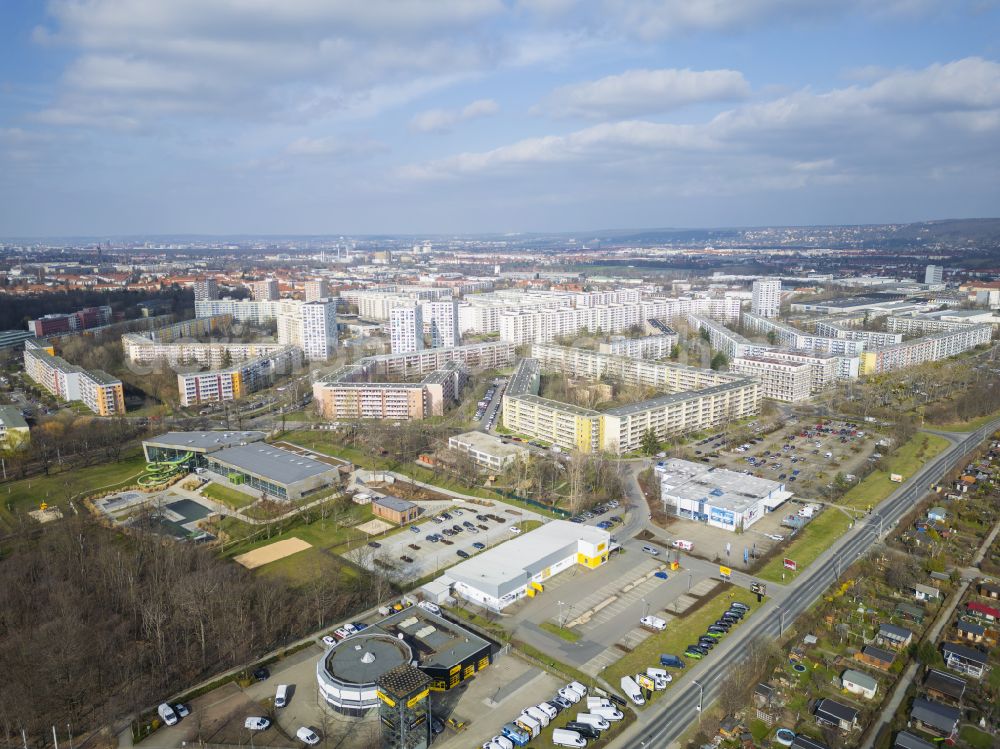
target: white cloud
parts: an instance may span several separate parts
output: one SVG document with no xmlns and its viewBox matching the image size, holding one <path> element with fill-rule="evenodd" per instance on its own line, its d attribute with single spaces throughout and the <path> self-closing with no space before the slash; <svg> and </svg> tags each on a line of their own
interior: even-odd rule
<svg viewBox="0 0 1000 749">
<path fill-rule="evenodd" d="M 693 31 L 737 31 L 772 20 L 809 19 L 858 12 L 877 17 L 903 17 L 919 15 L 960 3 L 965 5 L 964 0 L 604 0 L 602 14 L 609 24 L 616 25 L 643 39 L 657 39 Z"/>
<path fill-rule="evenodd" d="M 285 149 L 285 153 L 290 156 L 296 156 L 330 158 L 339 158 L 366 155 L 385 150 L 384 144 L 368 139 L 347 139 L 337 136 L 326 136 L 317 138 L 299 137 L 292 141 Z"/>
<path fill-rule="evenodd" d="M 433 109 L 424 111 L 415 115 L 410 122 L 410 127 L 413 131 L 428 133 L 444 133 L 449 132 L 459 123 L 473 119 L 489 116 L 497 113 L 500 108 L 498 103 L 491 99 L 481 99 L 472 102 L 461 109 Z"/>
<path fill-rule="evenodd" d="M 916 70 L 895 71 L 866 87 L 855 86 L 819 93 L 805 90 L 764 102 L 749 104 L 722 113 L 702 124 L 678 125 L 633 120 L 596 125 L 566 134 L 531 138 L 482 152 L 470 152 L 404 168 L 402 176 L 419 180 L 555 175 L 583 168 L 590 176 L 614 174 L 643 185 L 666 179 L 687 195 L 707 185 L 729 192 L 758 185 L 802 185 L 805 181 L 884 178 L 935 174 L 943 162 L 975 168 L 982 164 L 983 155 L 1000 150 L 1000 64 L 975 57 Z"/>
<path fill-rule="evenodd" d="M 730 70 L 695 71 L 688 69 L 637 69 L 591 81 L 564 86 L 553 91 L 534 111 L 558 117 L 577 117 L 610 119 L 665 112 L 695 103 L 703 102 L 741 99 L 749 94 L 750 88 L 741 72 Z"/>
</svg>

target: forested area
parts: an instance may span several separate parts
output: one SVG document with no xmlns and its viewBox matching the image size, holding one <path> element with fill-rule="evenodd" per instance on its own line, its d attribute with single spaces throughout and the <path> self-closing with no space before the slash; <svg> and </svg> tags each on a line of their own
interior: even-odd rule
<svg viewBox="0 0 1000 749">
<path fill-rule="evenodd" d="M 111 292 L 81 290 L 59 291 L 42 295 L 16 295 L 0 294 L 0 330 L 25 329 L 27 321 L 47 314 L 73 312 L 85 307 L 109 305 L 117 312 L 127 312 L 142 302 L 157 299 L 168 299 L 173 301 L 175 313 L 179 314 L 187 307 L 189 317 L 193 308 L 193 295 L 191 290 L 178 287 L 171 287 L 158 291 L 138 291 L 124 290 Z"/>
<path fill-rule="evenodd" d="M 51 726 L 71 724 L 77 733 L 117 720 L 217 673 L 249 663 L 253 659 L 366 605 L 378 589 L 367 576 L 322 576 L 306 589 L 296 590 L 215 557 L 208 548 L 169 543 L 152 534 L 125 535 L 84 517 L 67 519 L 29 539 L 20 539 L 5 547 L 0 562 L 0 660 L 4 671 L 0 686 L 0 733 L 18 739 L 22 727 L 38 743 Z"/>
</svg>

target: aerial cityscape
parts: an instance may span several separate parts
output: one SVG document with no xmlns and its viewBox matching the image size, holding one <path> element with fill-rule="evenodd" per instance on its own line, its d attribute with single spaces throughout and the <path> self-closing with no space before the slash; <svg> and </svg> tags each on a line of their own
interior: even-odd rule
<svg viewBox="0 0 1000 749">
<path fill-rule="evenodd" d="M 687 749 L 986 749 L 1000 746 L 1000 163 L 1000 85 L 996 3 L 577 0 L 56 0 L 0 6 L 0 362 L 0 746 L 24 749 L 235 749 L 500 749 L 561 747 Z"/>
</svg>

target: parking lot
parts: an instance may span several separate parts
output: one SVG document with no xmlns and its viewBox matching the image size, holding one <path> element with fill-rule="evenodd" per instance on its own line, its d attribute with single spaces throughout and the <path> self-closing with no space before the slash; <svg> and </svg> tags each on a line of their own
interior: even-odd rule
<svg viewBox="0 0 1000 749">
<path fill-rule="evenodd" d="M 482 429 L 488 431 L 494 426 L 501 403 L 503 394 L 506 388 L 507 378 L 496 378 L 487 389 L 483 399 L 478 402 L 474 418 Z"/>
<path fill-rule="evenodd" d="M 741 444 L 727 445 L 721 435 L 709 440 L 703 440 L 694 445 L 695 455 L 715 466 L 748 473 L 760 477 L 784 482 L 787 489 L 801 496 L 813 496 L 832 482 L 838 472 L 847 477 L 860 473 L 860 469 L 875 451 L 876 436 L 866 429 L 867 425 L 839 420 L 803 421 L 792 419 L 784 428 Z"/>
<path fill-rule="evenodd" d="M 384 569 L 390 564 L 394 573 L 410 579 L 419 578 L 450 566 L 463 560 L 462 552 L 470 557 L 517 535 L 512 529 L 516 527 L 518 533 L 543 521 L 543 516 L 527 510 L 514 509 L 498 503 L 489 508 L 445 503 L 421 503 L 429 509 L 428 516 L 403 531 L 379 540 L 372 541 L 368 546 L 348 552 L 347 556 L 352 561 L 372 570 L 376 565 Z"/>
</svg>

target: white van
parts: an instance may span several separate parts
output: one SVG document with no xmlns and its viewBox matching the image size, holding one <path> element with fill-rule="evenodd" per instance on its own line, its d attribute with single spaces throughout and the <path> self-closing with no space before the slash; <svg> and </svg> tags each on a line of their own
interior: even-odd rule
<svg viewBox="0 0 1000 749">
<path fill-rule="evenodd" d="M 557 746 L 576 747 L 585 747 L 587 742 L 578 732 L 565 729 L 554 729 L 552 739 L 553 744 Z"/>
<path fill-rule="evenodd" d="M 672 677 L 665 669 L 653 667 L 648 667 L 645 674 L 654 680 L 655 689 L 658 690 L 666 689 L 667 685 L 672 681 Z"/>
<path fill-rule="evenodd" d="M 693 543 L 689 541 L 681 539 L 677 539 L 672 542 L 672 544 L 675 548 L 689 551 L 693 549 Z"/>
<path fill-rule="evenodd" d="M 604 718 L 598 715 L 591 713 L 578 713 L 576 717 L 577 722 L 584 723 L 589 725 L 598 730 L 606 730 L 610 727 L 610 723 Z"/>
<path fill-rule="evenodd" d="M 567 686 L 575 691 L 581 695 L 581 697 L 585 697 L 588 693 L 587 687 L 576 681 L 572 681 Z"/>
<path fill-rule="evenodd" d="M 173 708 L 168 703 L 163 703 L 158 706 L 157 712 L 163 723 L 168 726 L 172 726 L 178 723 L 179 719 Z"/>
<path fill-rule="evenodd" d="M 574 704 L 580 701 L 584 696 L 568 686 L 558 689 L 558 695 L 563 698 Z"/>
<path fill-rule="evenodd" d="M 666 627 L 667 622 L 663 619 L 655 616 L 649 615 L 650 616 L 645 616 L 640 619 L 640 625 L 645 628 L 656 631 L 663 631 Z"/>
<path fill-rule="evenodd" d="M 264 717 L 248 717 L 245 721 L 245 728 L 252 731 L 267 729 L 270 725 L 270 720 Z"/>
<path fill-rule="evenodd" d="M 531 737 L 537 737 L 541 729 L 541 724 L 528 714 L 523 713 L 515 719 L 515 723 L 529 733 Z"/>
<path fill-rule="evenodd" d="M 287 705 L 288 689 L 288 685 L 281 684 L 277 686 L 274 702 L 274 708 L 282 708 Z"/>
<path fill-rule="evenodd" d="M 551 705 L 547 703 L 541 703 L 536 706 L 539 711 L 541 711 L 548 716 L 550 720 L 555 718 L 558 714 L 558 711 Z"/>
<path fill-rule="evenodd" d="M 528 715 L 534 719 L 544 728 L 549 724 L 550 720 L 548 715 L 535 706 L 531 706 L 522 711 L 522 714 Z"/>
<path fill-rule="evenodd" d="M 643 705 L 645 700 L 637 683 L 633 678 L 626 676 L 622 676 L 620 682 L 620 687 L 627 697 L 636 705 Z"/>
<path fill-rule="evenodd" d="M 594 696 L 587 696 L 587 707 L 588 711 L 592 710 L 597 707 L 611 707 L 611 702 L 606 698 Z"/>
<path fill-rule="evenodd" d="M 622 720 L 624 716 L 622 712 L 615 707 L 611 706 L 601 706 L 590 709 L 591 714 L 596 715 L 608 721 L 615 721 Z"/>
</svg>

